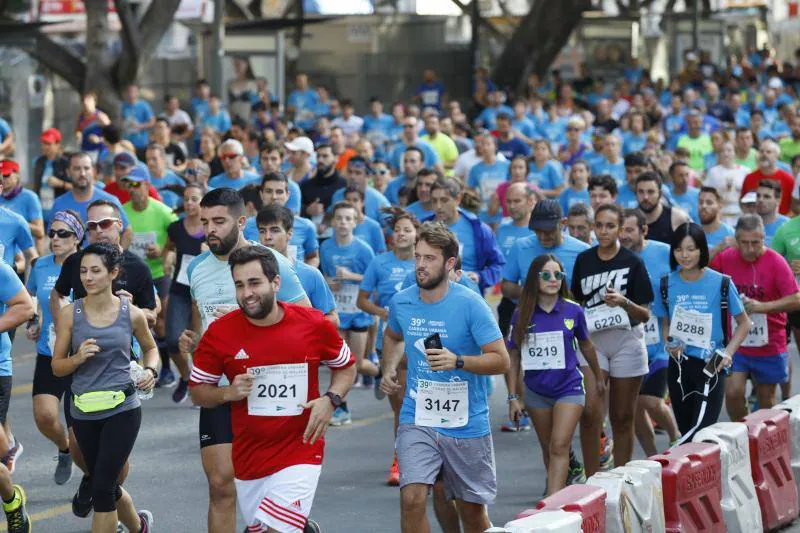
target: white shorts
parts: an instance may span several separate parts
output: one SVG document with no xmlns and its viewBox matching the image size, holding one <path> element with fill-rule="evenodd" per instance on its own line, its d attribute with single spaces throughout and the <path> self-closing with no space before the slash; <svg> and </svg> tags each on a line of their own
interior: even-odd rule
<svg viewBox="0 0 800 533">
<path fill-rule="evenodd" d="M 252 480 L 235 480 L 239 508 L 251 533 L 265 532 L 270 528 L 282 533 L 302 533 L 309 517 L 321 470 L 321 465 L 309 465 L 304 464 L 291 466 L 264 478 Z"/>
</svg>

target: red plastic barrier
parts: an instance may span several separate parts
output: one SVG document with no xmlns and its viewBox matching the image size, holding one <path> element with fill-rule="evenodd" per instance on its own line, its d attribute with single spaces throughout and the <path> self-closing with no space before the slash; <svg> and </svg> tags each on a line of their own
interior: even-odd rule
<svg viewBox="0 0 800 533">
<path fill-rule="evenodd" d="M 720 449 L 716 444 L 702 443 L 687 443 L 664 453 L 649 458 L 662 464 L 662 484 L 666 526 L 666 531 L 670 533 L 685 533 L 700 532 L 707 533 L 725 532 L 721 503 L 722 498 Z"/>
<path fill-rule="evenodd" d="M 752 475 L 762 515 L 762 520 L 765 532 L 786 525 L 798 516 L 798 490 L 794 480 L 791 464 L 791 437 L 788 412 L 775 409 L 763 409 L 749 415 L 742 420 L 748 426 L 748 434 Z"/>
<path fill-rule="evenodd" d="M 606 493 L 603 489 L 587 485 L 571 485 L 546 498 L 538 503 L 536 509 L 528 509 L 517 515 L 515 519 L 523 518 L 544 511 L 561 510 L 580 513 L 582 517 L 582 532 L 587 533 L 606 533 L 606 511 L 605 507 Z"/>
</svg>

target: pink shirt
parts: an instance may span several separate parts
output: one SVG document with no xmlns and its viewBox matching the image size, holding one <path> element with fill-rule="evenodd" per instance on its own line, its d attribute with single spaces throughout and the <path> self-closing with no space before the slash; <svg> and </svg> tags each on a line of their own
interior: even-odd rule
<svg viewBox="0 0 800 533">
<path fill-rule="evenodd" d="M 752 263 L 745 261 L 737 248 L 731 247 L 717 254 L 712 261 L 710 267 L 719 272 L 730 276 L 740 294 L 754 300 L 768 302 L 777 300 L 800 291 L 796 280 L 786 260 L 780 254 L 766 247 L 764 254 Z M 774 356 L 787 351 L 786 312 L 767 314 L 768 343 L 761 347 L 740 347 L 738 352 L 750 356 Z"/>
</svg>

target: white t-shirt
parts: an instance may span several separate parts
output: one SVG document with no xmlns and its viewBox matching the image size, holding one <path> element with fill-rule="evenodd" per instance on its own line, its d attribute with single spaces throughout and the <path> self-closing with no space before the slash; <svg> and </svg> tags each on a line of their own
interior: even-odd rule
<svg viewBox="0 0 800 533">
<path fill-rule="evenodd" d="M 716 188 L 722 199 L 722 210 L 723 220 L 730 225 L 735 225 L 736 221 L 741 214 L 741 210 L 739 204 L 742 186 L 745 178 L 750 172 L 746 167 L 737 164 L 732 168 L 727 168 L 721 165 L 716 165 L 709 170 L 705 179 L 703 185 Z"/>
<path fill-rule="evenodd" d="M 354 133 L 358 133 L 362 131 L 364 119 L 355 115 L 351 115 L 350 119 L 345 119 L 342 117 L 335 118 L 332 122 L 332 126 L 341 128 L 345 136 L 349 136 Z"/>
<path fill-rule="evenodd" d="M 170 115 L 166 113 L 162 114 L 161 117 L 167 120 L 171 128 L 181 125 L 191 126 L 193 123 L 191 118 L 187 112 L 181 109 L 177 109 L 173 115 Z"/>
</svg>

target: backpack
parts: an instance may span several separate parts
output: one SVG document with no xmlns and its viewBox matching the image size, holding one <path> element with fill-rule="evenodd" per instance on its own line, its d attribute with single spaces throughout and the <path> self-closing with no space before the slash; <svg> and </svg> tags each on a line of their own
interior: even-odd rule
<svg viewBox="0 0 800 533">
<path fill-rule="evenodd" d="M 729 327 L 729 319 L 728 302 L 729 288 L 731 280 L 730 276 L 726 275 L 722 275 L 722 280 L 720 288 L 721 304 L 721 313 L 723 337 L 723 345 L 727 346 L 729 339 L 728 331 Z M 660 278 L 660 290 L 663 308 L 669 313 L 668 300 L 668 273 Z"/>
</svg>

